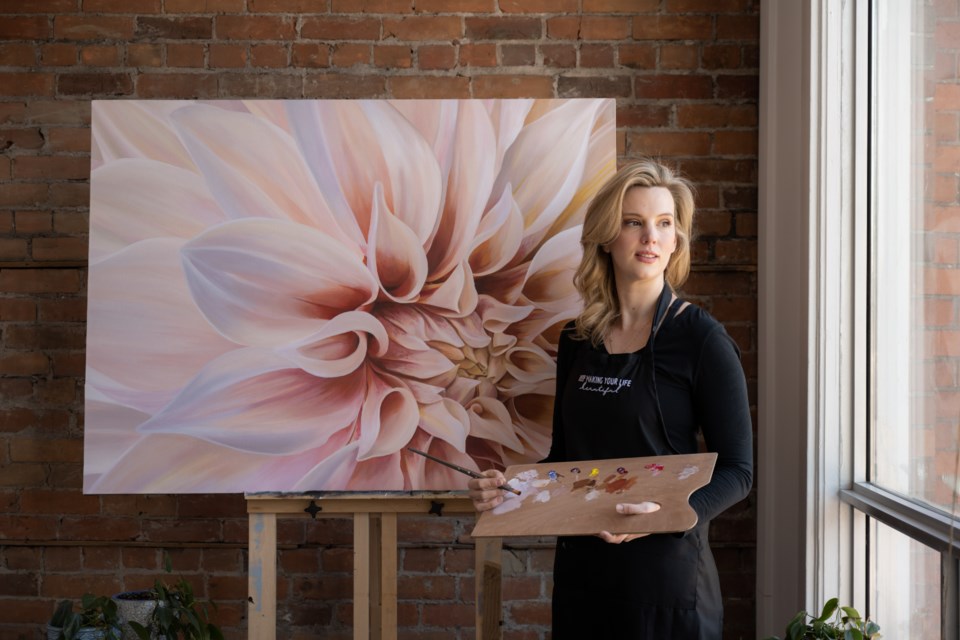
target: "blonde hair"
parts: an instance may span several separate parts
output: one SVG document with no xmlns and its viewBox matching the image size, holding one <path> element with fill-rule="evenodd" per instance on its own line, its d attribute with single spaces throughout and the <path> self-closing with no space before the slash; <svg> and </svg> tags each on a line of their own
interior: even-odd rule
<svg viewBox="0 0 960 640">
<path fill-rule="evenodd" d="M 622 212 L 624 196 L 629 189 L 637 187 L 662 187 L 668 189 L 673 197 L 677 246 L 666 267 L 665 278 L 673 290 L 682 285 L 690 271 L 690 240 L 694 210 L 694 192 L 690 182 L 659 162 L 651 159 L 643 159 L 622 167 L 598 192 L 589 205 L 585 217 L 581 238 L 583 256 L 574 277 L 574 283 L 583 301 L 583 310 L 574 323 L 576 339 L 588 339 L 598 347 L 606 332 L 620 314 L 611 255 L 602 249 L 617 238 L 622 226 Z"/>
</svg>

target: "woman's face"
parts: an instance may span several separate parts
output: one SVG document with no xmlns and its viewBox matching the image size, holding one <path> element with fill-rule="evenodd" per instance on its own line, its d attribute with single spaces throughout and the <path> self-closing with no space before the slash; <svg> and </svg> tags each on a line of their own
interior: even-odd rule
<svg viewBox="0 0 960 640">
<path fill-rule="evenodd" d="M 621 229 L 616 239 L 605 247 L 611 255 L 617 284 L 621 287 L 633 282 L 644 282 L 662 279 L 670 258 L 677 246 L 674 197 L 666 187 L 632 187 L 626 192 L 623 201 Z"/>
</svg>

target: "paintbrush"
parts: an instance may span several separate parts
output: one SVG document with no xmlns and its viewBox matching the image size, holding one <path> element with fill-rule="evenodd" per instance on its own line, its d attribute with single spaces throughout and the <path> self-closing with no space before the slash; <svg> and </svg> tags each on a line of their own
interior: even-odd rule
<svg viewBox="0 0 960 640">
<path fill-rule="evenodd" d="M 474 471 L 446 461 L 411 447 L 406 448 L 411 451 L 466 475 L 475 478 L 485 478 L 486 476 Z M 514 488 L 507 485 L 501 485 L 496 488 L 507 491 L 519 496 L 521 492 Z"/>
</svg>

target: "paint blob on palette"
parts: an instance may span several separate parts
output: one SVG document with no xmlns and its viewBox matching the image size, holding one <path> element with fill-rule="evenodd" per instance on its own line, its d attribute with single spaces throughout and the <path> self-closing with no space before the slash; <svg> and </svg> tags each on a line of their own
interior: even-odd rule
<svg viewBox="0 0 960 640">
<path fill-rule="evenodd" d="M 691 493 L 709 482 L 716 459 L 716 453 L 665 456 L 509 466 L 504 472 L 508 485 L 518 490 L 519 495 L 504 492 L 502 504 L 480 515 L 472 536 L 585 535 L 605 530 L 614 533 L 649 533 L 687 530 L 696 525 L 697 516 L 687 501 Z M 616 504 L 654 501 L 662 506 L 659 511 L 649 514 L 625 516 L 616 512 Z"/>
</svg>

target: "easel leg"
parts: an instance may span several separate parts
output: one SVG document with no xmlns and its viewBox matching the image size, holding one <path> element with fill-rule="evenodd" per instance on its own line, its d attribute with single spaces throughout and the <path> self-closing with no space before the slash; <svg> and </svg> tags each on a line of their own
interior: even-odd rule
<svg viewBox="0 0 960 640">
<path fill-rule="evenodd" d="M 398 566 L 397 533 L 397 512 L 381 513 L 380 581 L 381 605 L 380 612 L 381 640 L 396 640 L 397 636 L 397 570 Z"/>
<path fill-rule="evenodd" d="M 371 515 L 367 513 L 354 513 L 354 606 L 353 619 L 355 640 L 368 640 L 370 636 L 370 612 L 371 604 L 370 581 L 371 564 L 370 551 L 371 529 Z"/>
<path fill-rule="evenodd" d="M 502 639 L 501 620 L 502 609 L 501 602 L 502 564 L 501 554 L 502 550 L 502 538 L 477 538 L 475 545 L 475 571 L 477 604 L 476 635 L 477 640 L 498 640 Z"/>
<path fill-rule="evenodd" d="M 249 515 L 249 563 L 248 594 L 251 599 L 248 603 L 248 639 L 253 640 L 276 640 L 276 513 L 259 513 Z"/>
</svg>

